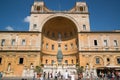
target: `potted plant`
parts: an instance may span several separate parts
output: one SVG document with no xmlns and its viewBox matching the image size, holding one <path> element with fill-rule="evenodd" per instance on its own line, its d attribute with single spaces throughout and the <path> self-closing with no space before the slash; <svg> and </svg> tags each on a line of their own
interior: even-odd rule
<svg viewBox="0 0 120 80">
<path fill-rule="evenodd" d="M 41 77 L 42 72 L 42 68 L 40 66 L 36 66 L 34 70 L 37 74 L 38 79 L 40 77 Z"/>
</svg>

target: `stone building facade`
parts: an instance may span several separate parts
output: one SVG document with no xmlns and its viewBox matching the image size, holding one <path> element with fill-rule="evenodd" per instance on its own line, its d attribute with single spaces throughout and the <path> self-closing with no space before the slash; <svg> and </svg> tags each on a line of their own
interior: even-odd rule
<svg viewBox="0 0 120 80">
<path fill-rule="evenodd" d="M 75 7 L 68 11 L 53 11 L 48 9 L 43 1 L 35 1 L 31 8 L 30 20 L 30 24 L 29 31 L 0 31 L 0 71 L 3 71 L 6 75 L 10 75 L 21 76 L 24 69 L 25 68 L 30 68 L 32 64 L 32 66 L 36 67 L 35 66 L 41 65 L 41 64 L 45 66 L 50 65 L 48 66 L 58 65 L 57 57 L 58 47 L 58 42 L 60 42 L 61 49 L 63 56 L 63 58 L 61 64 L 64 66 L 78 65 L 81 66 L 86 67 L 86 65 L 89 65 L 89 68 L 95 68 L 104 67 L 108 65 L 120 66 L 120 32 L 119 30 L 113 31 L 90 31 L 89 13 L 88 8 L 86 2 L 76 2 Z"/>
</svg>

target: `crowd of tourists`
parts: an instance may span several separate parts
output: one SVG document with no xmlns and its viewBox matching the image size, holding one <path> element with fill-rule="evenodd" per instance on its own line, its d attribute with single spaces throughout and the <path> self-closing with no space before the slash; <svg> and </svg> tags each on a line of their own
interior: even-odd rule
<svg viewBox="0 0 120 80">
<path fill-rule="evenodd" d="M 40 78 L 40 80 L 52 80 L 50 79 L 54 80 L 52 79 L 57 80 L 76 80 L 75 77 L 75 72 L 73 72 L 69 73 L 66 69 L 66 72 L 62 74 L 61 74 L 60 70 L 59 72 L 52 73 L 54 72 L 49 73 L 51 72 L 45 73 L 47 72 L 43 72 L 43 74 Z"/>
</svg>

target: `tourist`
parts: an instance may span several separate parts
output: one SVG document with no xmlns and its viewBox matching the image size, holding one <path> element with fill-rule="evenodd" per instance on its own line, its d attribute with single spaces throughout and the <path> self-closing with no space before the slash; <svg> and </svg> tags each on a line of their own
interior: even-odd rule
<svg viewBox="0 0 120 80">
<path fill-rule="evenodd" d="M 35 80 L 35 74 L 34 72 L 33 80 Z"/>
<path fill-rule="evenodd" d="M 116 79 L 115 78 L 115 75 L 113 71 L 112 73 L 112 80 Z"/>
<path fill-rule="evenodd" d="M 45 80 L 46 76 L 46 72 L 44 72 L 43 75 L 43 79 Z"/>
<path fill-rule="evenodd" d="M 65 80 L 68 80 L 69 76 L 68 71 L 67 73 L 67 69 L 64 76 Z"/>
<path fill-rule="evenodd" d="M 55 80 L 57 80 L 57 72 L 55 72 Z"/>
<path fill-rule="evenodd" d="M 0 71 L 0 80 L 2 80 L 2 73 Z"/>
<path fill-rule="evenodd" d="M 50 79 L 50 73 L 48 71 L 48 80 Z"/>
<path fill-rule="evenodd" d="M 71 75 L 71 80 L 75 80 L 75 74 L 74 71 Z"/>
</svg>

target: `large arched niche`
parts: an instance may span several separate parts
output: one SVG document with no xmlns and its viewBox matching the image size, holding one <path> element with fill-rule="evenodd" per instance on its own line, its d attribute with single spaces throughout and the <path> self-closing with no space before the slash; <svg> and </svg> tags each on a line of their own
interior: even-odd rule
<svg viewBox="0 0 120 80">
<path fill-rule="evenodd" d="M 78 29 L 76 25 L 73 21 L 68 18 L 61 16 L 56 16 L 52 18 L 51 18 L 44 23 L 42 30 L 42 52 L 48 54 L 52 54 L 56 55 L 58 50 L 58 43 L 59 37 L 60 39 L 62 43 L 61 42 L 61 47 L 63 54 L 63 55 L 76 54 L 78 51 L 77 47 L 78 41 L 77 43 L 78 36 L 77 31 L 78 33 Z M 53 48 L 54 45 L 54 50 Z"/>
<path fill-rule="evenodd" d="M 41 33 L 46 23 L 50 20 L 56 18 L 56 19 L 60 17 L 67 20 L 67 19 L 76 26 L 76 29 L 78 33 L 80 30 L 78 22 L 72 17 L 64 14 L 55 14 L 50 16 L 49 16 L 44 19 L 40 26 L 39 32 L 40 31 Z"/>
</svg>

